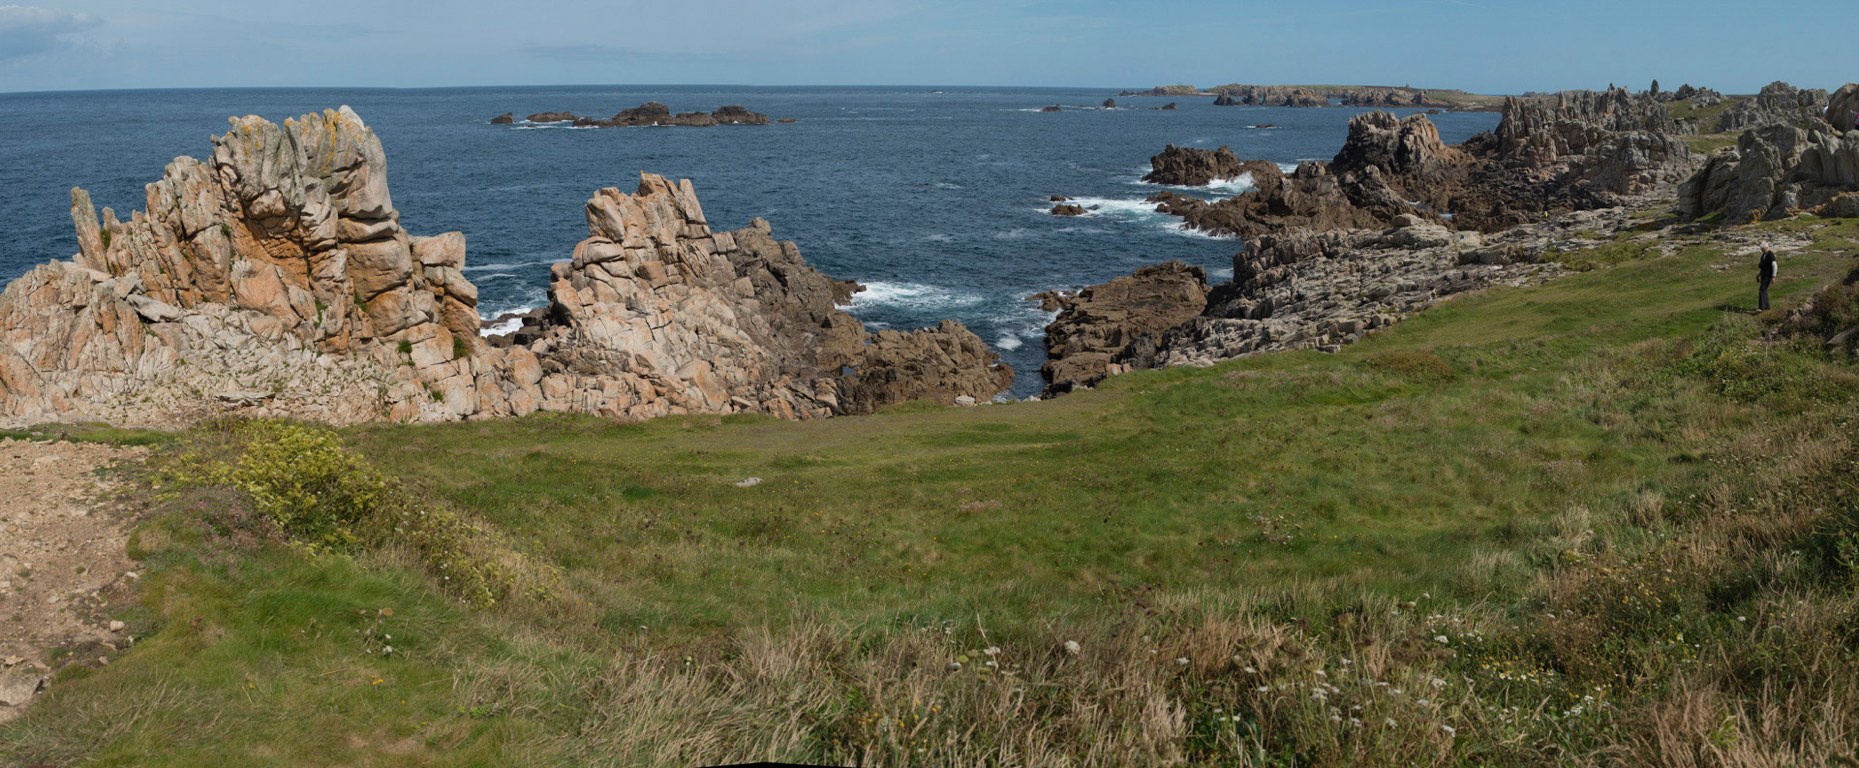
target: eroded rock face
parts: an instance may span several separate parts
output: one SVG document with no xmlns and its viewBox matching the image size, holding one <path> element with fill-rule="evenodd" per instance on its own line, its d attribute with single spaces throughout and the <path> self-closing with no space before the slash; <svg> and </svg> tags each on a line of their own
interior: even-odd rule
<svg viewBox="0 0 1859 768">
<path fill-rule="evenodd" d="M 1061 394 L 1080 386 L 1089 386 L 1130 366 L 1120 360 L 1126 355 L 1152 355 L 1162 333 L 1200 314 L 1207 302 L 1207 284 L 1204 270 L 1175 261 L 1146 267 L 1104 284 L 1088 287 L 1073 295 L 1049 295 L 1060 311 L 1056 319 L 1046 327 L 1048 360 L 1041 370 L 1047 382 L 1046 396 Z"/>
<path fill-rule="evenodd" d="M 1795 212 L 1818 209 L 1833 203 L 1841 193 L 1859 189 L 1859 137 L 1849 131 L 1845 136 L 1820 128 L 1806 129 L 1785 125 L 1778 125 L 1743 133 L 1734 149 L 1721 150 L 1678 188 L 1678 211 L 1681 217 L 1694 219 L 1720 212 L 1733 224 L 1787 217 Z M 1827 211 L 1835 215 L 1844 209 L 1842 204 Z"/>
<path fill-rule="evenodd" d="M 1727 109 L 1719 118 L 1716 130 L 1720 132 L 1735 132 L 1777 125 L 1800 125 L 1819 119 L 1822 107 L 1828 103 L 1828 92 L 1818 89 L 1798 89 L 1785 82 L 1777 81 L 1764 87 L 1758 94 Z"/>
<path fill-rule="evenodd" d="M 465 241 L 457 232 L 421 238 L 403 230 L 387 189 L 385 159 L 376 136 L 347 107 L 274 125 L 257 117 L 235 118 L 208 162 L 180 157 L 148 188 L 147 209 L 122 222 L 106 208 L 100 221 L 84 191 L 72 192 L 79 252 L 71 262 L 52 262 L 13 282 L 0 297 L 0 423 L 80 419 L 139 425 L 171 425 L 229 410 L 347 424 L 373 420 L 433 421 L 569 410 L 631 419 L 678 413 L 766 412 L 791 419 L 865 411 L 916 393 L 992 398 L 1012 376 L 973 334 L 952 323 L 911 336 L 917 345 L 946 351 L 938 358 L 917 348 L 873 343 L 856 320 L 832 307 L 857 288 L 813 272 L 790 243 L 776 243 L 764 221 L 735 233 L 712 233 L 690 186 L 647 174 L 633 196 L 603 189 L 587 205 L 590 235 L 552 275 L 551 305 L 524 333 L 526 343 L 491 346 L 480 340 L 476 289 L 463 276 Z M 925 374 L 923 387 L 896 375 L 883 386 L 865 384 L 856 373 L 890 366 Z M 840 393 L 854 383 L 859 396 L 849 401 Z"/>
<path fill-rule="evenodd" d="M 1618 134 L 1641 132 L 1672 135 L 1677 133 L 1677 126 L 1667 110 L 1653 97 L 1617 88 L 1603 92 L 1572 91 L 1541 98 L 1511 98 L 1506 100 L 1500 125 L 1495 131 L 1498 153 L 1507 164 L 1536 171 L 1544 178 L 1552 177 L 1568 159 L 1582 156 L 1601 148 Z"/>
</svg>

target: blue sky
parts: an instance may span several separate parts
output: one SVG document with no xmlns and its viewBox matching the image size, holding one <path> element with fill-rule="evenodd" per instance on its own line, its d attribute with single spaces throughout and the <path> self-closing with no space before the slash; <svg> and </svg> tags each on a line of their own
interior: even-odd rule
<svg viewBox="0 0 1859 768">
<path fill-rule="evenodd" d="M 31 0 L 29 5 L 0 5 L 0 92 L 108 88 L 276 86 L 428 86 L 546 84 L 815 84 L 1144 86 L 1161 83 L 1352 83 L 1455 87 L 1490 93 L 1602 87 L 1613 81 L 1642 88 L 1655 77 L 1668 89 L 1685 82 L 1748 93 L 1773 79 L 1828 89 L 1859 77 L 1841 41 L 1855 14 L 1850 0 L 1757 3 L 1710 0 L 1312 0 L 1307 2 L 1046 0 L 656 0 L 530 0 L 252 2 L 248 0 Z"/>
</svg>

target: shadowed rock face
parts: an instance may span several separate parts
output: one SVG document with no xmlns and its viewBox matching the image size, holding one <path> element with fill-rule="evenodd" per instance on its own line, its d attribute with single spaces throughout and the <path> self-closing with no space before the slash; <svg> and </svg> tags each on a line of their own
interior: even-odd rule
<svg viewBox="0 0 1859 768">
<path fill-rule="evenodd" d="M 13 282 L 0 297 L 0 423 L 85 418 L 137 425 L 171 425 L 229 410 L 346 424 L 373 420 L 432 421 L 565 411 L 634 418 L 683 413 L 766 412 L 789 419 L 864 412 L 909 396 L 990 398 L 1008 385 L 1012 374 L 959 324 L 878 339 L 833 306 L 853 289 L 807 267 L 792 244 L 774 242 L 764 221 L 734 233 L 712 233 L 690 185 L 645 174 L 635 195 L 602 189 L 586 205 L 590 236 L 552 274 L 550 306 L 520 344 L 487 345 L 479 338 L 476 288 L 462 276 L 466 248 L 462 234 L 417 237 L 403 230 L 386 185 L 385 158 L 375 134 L 347 107 L 275 125 L 256 117 L 234 118 L 230 132 L 215 138 L 212 161 L 177 158 L 148 190 L 147 208 L 124 223 L 106 208 L 100 222 L 86 192 L 72 191 L 79 253 L 69 262 L 52 262 Z M 867 382 L 868 370 L 905 371 Z"/>
<path fill-rule="evenodd" d="M 1079 386 L 1088 386 L 1131 367 L 1123 358 L 1130 355 L 1152 357 L 1162 333 L 1200 314 L 1206 304 L 1207 286 L 1204 270 L 1175 260 L 1137 270 L 1131 275 L 1083 289 L 1075 295 L 1046 297 L 1058 305 L 1059 315 L 1046 327 L 1048 359 L 1041 371 L 1048 383 L 1045 396 L 1061 394 Z M 1153 367 L 1139 362 L 1135 367 Z"/>
<path fill-rule="evenodd" d="M 1216 150 L 1207 150 L 1188 147 L 1179 147 L 1171 144 L 1166 146 L 1163 152 L 1151 158 L 1152 170 L 1142 178 L 1143 182 L 1179 186 L 1204 186 L 1216 180 L 1232 180 L 1246 171 L 1241 162 L 1228 147 L 1222 146 Z"/>
<path fill-rule="evenodd" d="M 1825 119 L 1836 131 L 1842 133 L 1859 128 L 1855 120 L 1859 118 L 1859 84 L 1847 84 L 1830 95 Z"/>
<path fill-rule="evenodd" d="M 1720 212 L 1733 224 L 1782 218 L 1801 211 L 1815 210 L 1825 215 L 1846 215 L 1853 203 L 1840 201 L 1841 195 L 1859 190 L 1859 135 L 1848 131 L 1844 136 L 1821 128 L 1808 129 L 1779 125 L 1743 133 L 1736 148 L 1721 151 L 1679 187 L 1678 212 L 1684 218 L 1693 219 Z"/>
</svg>

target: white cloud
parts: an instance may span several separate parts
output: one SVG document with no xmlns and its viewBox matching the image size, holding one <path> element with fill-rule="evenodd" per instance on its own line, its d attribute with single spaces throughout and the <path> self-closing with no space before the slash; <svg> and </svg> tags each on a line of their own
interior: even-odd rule
<svg viewBox="0 0 1859 768">
<path fill-rule="evenodd" d="M 66 43 L 65 36 L 100 25 L 102 20 L 90 14 L 68 12 L 34 6 L 0 5 L 0 61 L 15 59 L 58 48 Z"/>
</svg>

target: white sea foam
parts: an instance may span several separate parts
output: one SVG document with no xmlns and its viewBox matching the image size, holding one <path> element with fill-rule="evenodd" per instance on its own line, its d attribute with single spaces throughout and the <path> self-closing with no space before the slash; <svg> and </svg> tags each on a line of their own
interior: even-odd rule
<svg viewBox="0 0 1859 768">
<path fill-rule="evenodd" d="M 917 283 L 878 281 L 863 282 L 866 290 L 853 294 L 850 307 L 854 311 L 871 309 L 877 307 L 889 307 L 910 310 L 940 310 L 952 308 L 972 307 L 985 301 L 985 297 L 978 295 L 944 287 Z"/>
<path fill-rule="evenodd" d="M 1024 344 L 1019 337 L 1011 335 L 1004 335 L 996 341 L 995 346 L 1002 350 L 1011 351 L 1021 348 Z"/>
<path fill-rule="evenodd" d="M 1080 197 L 1071 199 L 1070 204 L 1077 205 L 1086 210 L 1082 217 L 1143 218 L 1165 215 L 1156 211 L 1156 204 L 1142 199 L 1123 199 L 1092 197 Z"/>
<path fill-rule="evenodd" d="M 951 235 L 943 233 L 934 233 L 926 236 L 924 239 L 931 242 L 948 243 L 953 242 L 955 238 Z"/>
<path fill-rule="evenodd" d="M 538 307 L 522 306 L 515 306 L 488 313 L 488 317 L 480 317 L 481 325 L 480 332 L 481 336 L 501 335 L 511 333 L 522 327 L 522 316 Z M 506 314 L 513 314 L 518 316 L 486 326 L 481 323 L 489 322 Z"/>
<path fill-rule="evenodd" d="M 489 262 L 482 264 L 464 266 L 461 271 L 471 273 L 490 271 L 515 269 L 532 266 L 549 265 L 570 260 L 568 259 L 548 259 L 541 260 L 518 262 Z"/>
</svg>

